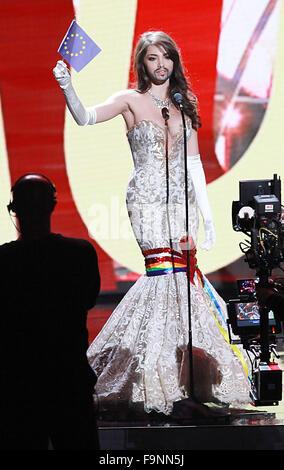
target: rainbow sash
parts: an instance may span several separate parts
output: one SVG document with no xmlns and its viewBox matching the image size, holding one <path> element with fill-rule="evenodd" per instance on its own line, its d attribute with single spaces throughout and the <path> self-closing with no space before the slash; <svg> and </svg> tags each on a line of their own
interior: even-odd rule
<svg viewBox="0 0 284 470">
<path fill-rule="evenodd" d="M 179 272 L 187 272 L 187 267 L 186 250 L 181 253 L 174 250 L 170 248 L 158 248 L 142 251 L 145 258 L 146 276 L 154 276 L 165 275 L 174 273 Z M 196 272 L 198 273 L 198 276 L 203 285 L 203 277 L 197 265 L 196 254 L 196 249 L 192 249 L 190 252 L 190 279 L 192 283 Z"/>
</svg>

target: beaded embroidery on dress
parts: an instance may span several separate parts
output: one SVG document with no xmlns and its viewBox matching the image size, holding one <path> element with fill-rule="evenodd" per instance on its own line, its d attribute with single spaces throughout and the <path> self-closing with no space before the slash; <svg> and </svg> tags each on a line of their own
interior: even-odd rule
<svg viewBox="0 0 284 470">
<path fill-rule="evenodd" d="M 126 404 L 130 407 L 140 406 L 148 413 L 153 410 L 167 415 L 172 412 L 174 402 L 190 397 L 188 381 L 188 325 L 187 276 L 185 270 L 185 259 L 181 242 L 185 235 L 183 136 L 182 128 L 170 146 L 168 161 L 168 202 L 167 195 L 165 149 L 165 131 L 156 123 L 144 120 L 135 125 L 127 134 L 133 157 L 134 167 L 127 189 L 127 208 L 134 233 L 146 261 L 146 274 L 142 275 L 123 298 L 89 348 L 87 354 L 90 364 L 98 376 L 96 392 L 102 407 Z M 189 233 L 192 240 L 190 292 L 195 395 L 202 403 L 232 404 L 236 406 L 249 403 L 250 383 L 248 377 L 248 368 L 243 349 L 229 344 L 226 327 L 227 311 L 225 303 L 196 265 L 195 250 L 198 232 L 198 209 L 193 184 L 189 174 L 188 183 L 189 205 Z M 191 126 L 188 120 L 187 138 L 191 133 Z"/>
</svg>

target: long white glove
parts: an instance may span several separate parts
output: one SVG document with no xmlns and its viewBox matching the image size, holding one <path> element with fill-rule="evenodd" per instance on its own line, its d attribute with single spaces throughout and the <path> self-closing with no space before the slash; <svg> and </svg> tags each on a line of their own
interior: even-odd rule
<svg viewBox="0 0 284 470">
<path fill-rule="evenodd" d="M 75 91 L 71 82 L 71 76 L 69 71 L 66 65 L 63 61 L 58 61 L 53 71 L 55 78 L 58 82 L 64 94 L 67 105 L 73 117 L 79 126 L 84 126 L 90 124 L 95 124 L 97 117 L 95 107 L 91 107 L 85 108 L 79 99 Z"/>
<path fill-rule="evenodd" d="M 189 156 L 187 159 L 187 163 L 188 169 L 191 175 L 196 195 L 198 206 L 202 216 L 205 234 L 205 241 L 199 246 L 205 250 L 209 250 L 213 248 L 216 242 L 216 236 L 214 224 L 211 209 L 209 203 L 205 176 L 202 163 L 199 154 L 194 156 Z"/>
</svg>

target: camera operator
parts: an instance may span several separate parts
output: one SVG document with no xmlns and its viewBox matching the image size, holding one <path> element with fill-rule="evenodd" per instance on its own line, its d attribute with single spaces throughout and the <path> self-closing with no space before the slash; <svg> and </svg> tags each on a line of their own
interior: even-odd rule
<svg viewBox="0 0 284 470">
<path fill-rule="evenodd" d="M 260 286 L 262 287 L 256 286 L 256 295 L 260 306 L 265 306 L 273 311 L 276 317 L 280 321 L 284 321 L 284 279 L 282 279 L 281 282 L 277 283 L 277 288 L 279 284 L 282 290 L 278 290 L 275 286 L 275 283 L 271 284 L 266 287 Z"/>
</svg>

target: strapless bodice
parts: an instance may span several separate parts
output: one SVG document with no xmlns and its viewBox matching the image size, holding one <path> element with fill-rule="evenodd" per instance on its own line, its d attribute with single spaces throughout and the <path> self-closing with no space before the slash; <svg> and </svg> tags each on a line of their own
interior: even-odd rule
<svg viewBox="0 0 284 470">
<path fill-rule="evenodd" d="M 144 164 L 144 160 L 152 159 L 164 162 L 166 151 L 166 126 L 162 127 L 154 121 L 148 120 L 141 120 L 132 127 L 127 133 L 128 139 L 133 156 L 134 164 L 136 167 Z M 183 148 L 183 127 L 181 124 L 179 131 L 173 138 L 169 138 L 168 152 L 170 163 L 179 157 L 181 148 Z M 190 120 L 186 120 L 187 132 L 187 139 L 189 139 L 192 131 Z"/>
<path fill-rule="evenodd" d="M 127 133 L 128 139 L 132 154 L 134 167 L 128 187 L 127 196 L 127 201 L 132 202 L 137 201 L 145 203 L 160 203 L 165 201 L 166 195 L 166 177 L 167 173 L 166 162 L 166 127 L 163 128 L 152 120 L 142 120 L 133 126 Z M 169 194 L 169 201 L 173 202 L 184 203 L 184 177 L 183 126 L 181 125 L 179 131 L 174 138 L 169 139 L 168 152 Z M 187 139 L 189 139 L 192 130 L 190 121 L 187 119 Z M 189 177 L 189 190 L 194 192 L 190 176 Z"/>
</svg>

